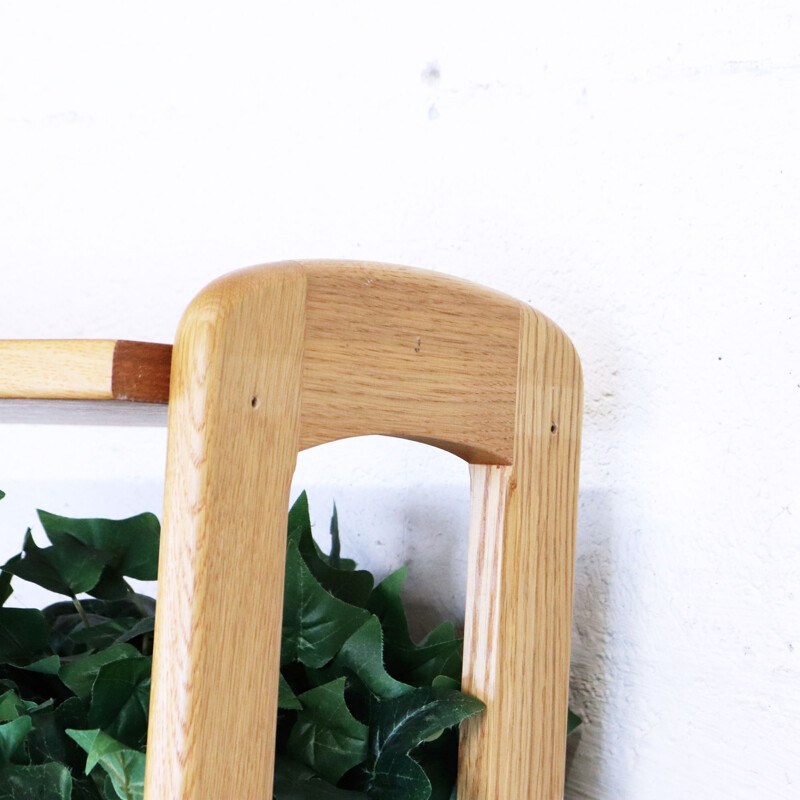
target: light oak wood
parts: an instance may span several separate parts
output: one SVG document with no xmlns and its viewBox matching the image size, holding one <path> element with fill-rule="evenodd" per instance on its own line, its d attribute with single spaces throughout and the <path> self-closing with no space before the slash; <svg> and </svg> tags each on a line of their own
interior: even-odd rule
<svg viewBox="0 0 800 800">
<path fill-rule="evenodd" d="M 463 687 L 486 701 L 488 711 L 463 726 L 459 762 L 459 800 L 556 800 L 563 795 L 570 627 L 582 396 L 580 364 L 569 340 L 549 319 L 516 300 L 453 278 L 397 266 L 328 261 L 282 263 L 235 272 L 208 286 L 186 310 L 174 346 L 119 341 L 0 342 L 0 399 L 0 409 L 25 418 L 38 405 L 75 421 L 142 421 L 142 409 L 159 410 L 169 398 L 169 439 L 146 784 L 146 800 L 261 800 L 270 796 L 274 748 L 286 518 L 291 478 L 298 450 L 343 437 L 376 434 L 405 437 L 447 449 L 470 462 L 472 490 Z M 86 412 L 103 407 L 114 413 L 87 417 Z"/>
<path fill-rule="evenodd" d="M 563 796 L 579 453 L 582 410 L 582 383 L 580 366 L 575 351 L 563 333 L 547 318 L 526 307 L 521 317 L 514 459 L 511 467 L 472 465 L 471 470 L 472 495 L 464 654 L 463 689 L 485 701 L 487 712 L 463 724 L 459 754 L 459 800 L 518 797 L 533 800 L 554 800 Z"/>
<path fill-rule="evenodd" d="M 553 323 L 515 300 L 441 275 L 382 265 L 332 262 L 289 262 L 232 274 L 203 291 L 184 315 L 173 357 L 167 479 L 146 787 L 148 799 L 264 798 L 270 795 L 280 640 L 283 557 L 290 476 L 298 449 L 345 436 L 381 433 L 425 441 L 457 453 L 472 463 L 473 501 L 464 688 L 487 700 L 487 714 L 464 730 L 459 782 L 461 800 L 520 798 L 555 800 L 563 791 L 570 621 L 581 394 L 580 369 L 570 342 Z"/>
<path fill-rule="evenodd" d="M 210 285 L 189 307 L 181 323 L 173 355 L 167 463 L 145 796 L 150 799 L 268 798 L 271 791 L 280 648 L 287 509 L 299 438 L 299 405 L 304 325 L 304 277 L 298 267 L 288 267 L 235 274 Z"/>
<path fill-rule="evenodd" d="M 172 345 L 114 340 L 0 340 L 0 422 L 72 424 L 165 425 L 167 416 L 162 406 L 168 402 Z"/>
<path fill-rule="evenodd" d="M 307 278 L 307 320 L 302 385 L 301 448 L 345 437 L 372 434 L 386 434 L 427 442 L 453 452 L 471 462 L 510 463 L 512 458 L 520 304 L 511 298 L 451 277 L 402 267 L 358 263 L 316 262 L 305 267 Z"/>
<path fill-rule="evenodd" d="M 73 340 L 69 341 L 49 340 L 19 340 L 15 341 L 0 341 L 0 397 L 16 399 L 32 398 L 43 399 L 110 400 L 114 398 L 111 385 L 114 352 L 116 344 L 115 340 Z"/>
</svg>

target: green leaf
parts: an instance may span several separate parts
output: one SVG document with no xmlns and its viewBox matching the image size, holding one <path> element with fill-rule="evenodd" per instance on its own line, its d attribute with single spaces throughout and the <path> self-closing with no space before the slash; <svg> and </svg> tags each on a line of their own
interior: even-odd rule
<svg viewBox="0 0 800 800">
<path fill-rule="evenodd" d="M 460 681 L 445 675 L 440 675 L 433 679 L 431 685 L 433 688 L 437 688 L 455 690 L 460 690 L 461 686 Z"/>
<path fill-rule="evenodd" d="M 47 622 L 41 611 L 34 609 L 22 609 L 1 607 L 0 612 L 0 662 L 15 664 L 25 664 L 33 662 L 44 656 L 52 654 L 49 643 L 49 634 Z"/>
<path fill-rule="evenodd" d="M 576 728 L 582 724 L 582 719 L 576 714 L 570 710 L 568 710 L 567 735 L 571 734 Z"/>
<path fill-rule="evenodd" d="M 348 638 L 370 616 L 367 611 L 348 604 L 334 597 L 322 587 L 306 565 L 298 549 L 298 534 L 291 534 L 287 548 L 281 656 L 282 665 L 298 660 L 307 666 L 318 668 L 330 661 Z"/>
<path fill-rule="evenodd" d="M 22 766 L 12 765 L 7 765 L 0 770 L 0 800 L 72 800 L 73 796 L 72 791 L 73 786 L 71 774 L 64 765 L 55 763 Z"/>
<path fill-rule="evenodd" d="M 109 601 L 117 601 L 122 600 L 132 593 L 132 588 L 125 580 L 122 574 L 109 567 L 104 570 L 98 583 L 90 592 L 94 597 Z"/>
<path fill-rule="evenodd" d="M 442 689 L 422 688 L 401 697 L 375 703 L 371 717 L 370 740 L 371 765 L 368 771 L 368 792 L 383 800 L 427 800 L 431 790 L 431 784 L 424 770 L 407 753 L 442 730 L 457 724 L 484 708 L 483 702 L 461 693 Z"/>
<path fill-rule="evenodd" d="M 50 655 L 39 659 L 21 668 L 29 671 L 47 675 L 58 675 L 61 663 L 60 659 L 58 655 Z"/>
<path fill-rule="evenodd" d="M 350 769 L 366 759 L 367 751 L 368 728 L 353 717 L 346 705 L 344 693 L 346 682 L 344 677 L 302 693 L 299 698 L 303 707 L 290 734 L 287 751 L 289 755 L 307 765 L 323 778 L 334 784 Z"/>
<path fill-rule="evenodd" d="M 279 689 L 278 708 L 288 710 L 299 710 L 303 707 L 300 702 L 292 690 L 291 686 L 285 678 L 282 673 L 279 673 Z"/>
<path fill-rule="evenodd" d="M 123 637 L 132 628 L 141 621 L 135 618 L 123 617 L 124 618 L 107 620 L 88 626 L 80 626 L 69 635 L 73 642 L 84 645 L 93 650 L 100 650 L 120 641 L 124 641 Z"/>
<path fill-rule="evenodd" d="M 325 781 L 305 765 L 280 755 L 276 757 L 274 774 L 273 795 L 274 800 L 333 800 L 369 800 L 368 796 L 360 792 L 350 791 L 338 788 Z"/>
<path fill-rule="evenodd" d="M 118 660 L 129 658 L 136 658 L 141 657 L 136 648 L 128 644 L 116 644 L 97 653 L 80 657 L 72 662 L 63 664 L 59 672 L 59 676 L 64 684 L 76 695 L 81 698 L 89 697 L 95 680 L 103 666 Z"/>
<path fill-rule="evenodd" d="M 363 625 L 349 637 L 329 666 L 324 669 L 325 674 L 330 678 L 342 675 L 354 675 L 375 696 L 382 699 L 397 697 L 412 691 L 413 687 L 394 679 L 385 669 L 383 653 L 383 635 L 380 622 L 376 616 L 371 615 Z"/>
<path fill-rule="evenodd" d="M 2 567 L 3 571 L 8 572 L 51 591 L 69 596 L 89 591 L 98 583 L 105 564 L 111 559 L 111 553 L 93 549 L 70 537 L 51 547 L 38 548 L 28 528 L 25 537 L 23 547 L 23 557 L 18 560 L 12 559 Z"/>
<path fill-rule="evenodd" d="M 33 723 L 31 717 L 26 715 L 4 723 L 0 724 L 0 764 L 10 763 L 24 756 L 24 744 L 27 736 L 33 728 Z"/>
<path fill-rule="evenodd" d="M 79 519 L 62 517 L 39 509 L 38 516 L 50 541 L 55 545 L 73 538 L 96 550 L 106 551 L 113 555 L 108 567 L 122 575 L 141 580 L 156 580 L 157 576 L 160 524 L 156 516 L 150 512 L 119 520 L 96 518 Z"/>
<path fill-rule="evenodd" d="M 83 730 L 67 729 L 66 733 L 78 743 L 87 753 L 87 762 L 85 772 L 87 776 L 98 763 L 105 770 L 118 797 L 122 800 L 142 800 L 144 789 L 145 755 L 126 746 L 100 730 Z"/>
<path fill-rule="evenodd" d="M 75 728 L 86 727 L 86 714 L 82 701 L 76 697 L 70 697 L 54 708 L 38 709 L 31 716 L 34 727 L 27 740 L 27 744 L 31 762 L 36 763 L 60 762 L 74 769 L 82 769 L 84 761 L 81 752 L 72 739 L 65 735 L 65 728 Z"/>
<path fill-rule="evenodd" d="M 92 687 L 88 724 L 101 729 L 127 746 L 134 748 L 142 747 L 146 742 L 151 677 L 151 659 L 138 655 L 137 656 L 113 661 L 101 667 Z"/>
<path fill-rule="evenodd" d="M 299 551 L 308 569 L 325 589 L 340 600 L 362 608 L 366 606 L 374 585 L 373 575 L 365 570 L 355 571 L 355 563 L 338 557 L 339 540 L 337 524 L 332 520 L 333 549 L 330 557 L 323 553 L 313 538 L 306 494 L 302 493 L 290 511 L 289 536 L 297 540 Z"/>
<path fill-rule="evenodd" d="M 140 636 L 153 633 L 155 621 L 154 617 L 145 617 L 137 622 L 116 639 L 117 643 L 127 642 Z"/>
<path fill-rule="evenodd" d="M 431 786 L 431 792 L 429 800 L 450 800 L 454 795 L 457 776 L 458 746 L 458 732 L 455 728 L 443 732 L 435 740 L 425 742 L 415 750 L 413 758 L 423 768 Z"/>
<path fill-rule="evenodd" d="M 36 702 L 22 699 L 14 689 L 10 689 L 0 696 L 0 722 L 5 722 L 17 719 L 24 714 L 28 714 L 38 707 Z"/>
<path fill-rule="evenodd" d="M 12 573 L 3 569 L 0 573 L 0 608 L 4 605 L 6 601 L 12 595 L 13 591 L 11 584 Z M 6 562 L 7 565 L 14 565 L 21 559 L 21 555 L 17 554 Z"/>
<path fill-rule="evenodd" d="M 311 532 L 311 525 L 309 507 L 307 493 L 302 491 L 290 509 L 288 514 L 287 527 L 287 534 L 290 535 L 297 530 L 301 530 Z"/>
<path fill-rule="evenodd" d="M 380 619 L 385 638 L 384 642 L 386 661 L 392 668 L 397 678 L 416 686 L 430 686 L 434 678 L 442 674 L 455 678 L 460 677 L 460 650 L 463 640 L 454 638 L 452 623 L 443 623 L 433 631 L 418 645 L 414 643 L 409 634 L 407 620 L 401 597 L 402 588 L 408 571 L 408 567 L 403 567 L 388 576 L 376 587 L 371 596 L 367 607 Z"/>
<path fill-rule="evenodd" d="M 341 561 L 340 554 L 340 539 L 338 523 L 338 512 L 335 502 L 330 524 L 331 548 L 329 559 L 330 566 L 336 569 L 341 569 L 340 565 Z"/>
</svg>

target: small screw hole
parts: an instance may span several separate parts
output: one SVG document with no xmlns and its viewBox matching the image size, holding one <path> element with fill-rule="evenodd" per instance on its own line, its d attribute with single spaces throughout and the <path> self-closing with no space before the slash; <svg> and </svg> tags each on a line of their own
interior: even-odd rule
<svg viewBox="0 0 800 800">
<path fill-rule="evenodd" d="M 550 427 L 550 430 L 551 434 L 555 434 L 558 432 L 558 428 L 557 424 L 553 423 L 552 423 Z"/>
<path fill-rule="evenodd" d="M 250 403 L 252 408 L 257 408 L 259 404 L 259 399 L 255 396 L 251 398 L 251 403 Z"/>
</svg>

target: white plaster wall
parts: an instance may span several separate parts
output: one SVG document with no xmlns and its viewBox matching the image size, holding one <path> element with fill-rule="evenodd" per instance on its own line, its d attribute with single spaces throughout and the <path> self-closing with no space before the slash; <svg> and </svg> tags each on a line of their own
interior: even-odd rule
<svg viewBox="0 0 800 800">
<path fill-rule="evenodd" d="M 584 361 L 586 398 L 573 646 L 573 705 L 587 720 L 571 764 L 567 795 L 571 800 L 800 798 L 800 503 L 800 18 L 791 0 L 517 3 L 363 2 L 228 3 L 4 2 L 0 3 L 0 337 L 113 337 L 170 341 L 183 306 L 210 279 L 232 268 L 290 257 L 368 258 L 437 269 L 501 289 L 542 309 L 571 335 Z M 410 601 L 439 615 L 462 615 L 467 473 L 457 459 L 408 443 L 366 439 L 342 443 L 302 455 L 295 485 L 309 488 L 315 519 L 324 531 L 332 497 L 339 502 L 346 548 L 381 575 L 405 560 L 412 564 Z M 0 558 L 14 553 L 37 505 L 61 513 L 120 516 L 161 506 L 164 431 L 4 426 L 0 430 Z"/>
</svg>

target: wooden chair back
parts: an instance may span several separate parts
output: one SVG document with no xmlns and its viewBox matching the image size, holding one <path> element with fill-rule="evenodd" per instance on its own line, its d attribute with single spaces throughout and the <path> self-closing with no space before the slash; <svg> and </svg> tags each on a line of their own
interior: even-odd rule
<svg viewBox="0 0 800 800">
<path fill-rule="evenodd" d="M 523 303 L 466 282 L 420 270 L 361 262 L 307 261 L 274 264 L 231 273 L 206 287 L 185 311 L 171 356 L 165 346 L 122 342 L 0 343 L 0 397 L 163 402 L 169 389 L 168 447 L 145 795 L 148 800 L 263 800 L 271 796 L 277 706 L 287 509 L 292 476 L 298 451 L 344 437 L 380 434 L 422 441 L 457 454 L 470 464 L 471 498 L 463 689 L 485 701 L 488 710 L 461 726 L 458 800 L 559 800 L 563 795 L 573 571 L 582 398 L 581 366 L 570 341 L 552 321 Z M 83 389 L 69 384 L 80 373 Z"/>
</svg>

